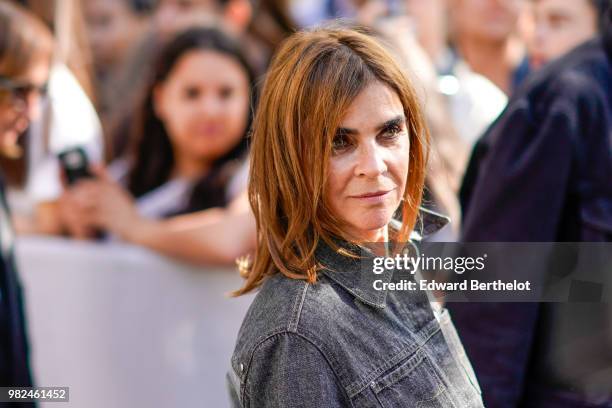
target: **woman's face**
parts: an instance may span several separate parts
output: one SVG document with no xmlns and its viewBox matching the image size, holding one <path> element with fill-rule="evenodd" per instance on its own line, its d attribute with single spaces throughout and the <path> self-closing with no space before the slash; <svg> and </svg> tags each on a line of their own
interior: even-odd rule
<svg viewBox="0 0 612 408">
<path fill-rule="evenodd" d="M 532 15 L 533 19 L 532 32 L 528 34 L 528 46 L 530 53 L 530 62 L 533 67 L 537 68 L 546 63 L 561 56 L 583 42 L 595 36 L 597 32 L 597 15 L 589 0 L 536 0 L 532 5 Z"/>
<path fill-rule="evenodd" d="M 353 101 L 341 123 L 334 140 L 334 149 L 329 166 L 329 176 L 325 193 L 333 214 L 346 223 L 349 230 L 345 232 L 352 238 L 362 242 L 376 242 L 383 239 L 387 224 L 398 207 L 403 196 L 408 175 L 410 140 L 403 106 L 397 94 L 381 82 L 372 82 Z"/>
<path fill-rule="evenodd" d="M 178 61 L 165 81 L 156 88 L 154 94 L 156 113 L 164 124 L 174 150 L 174 154 L 186 159 L 209 163 L 228 153 L 237 144 L 244 135 L 248 119 L 250 87 L 247 74 L 241 65 L 231 57 L 212 51 L 192 51 L 183 55 Z"/>
<path fill-rule="evenodd" d="M 40 102 L 45 84 L 48 78 L 49 72 L 49 62 L 45 59 L 41 59 L 34 63 L 24 74 L 17 77 L 3 77 L 0 81 L 0 145 L 4 148 L 10 148 L 16 145 L 19 137 L 28 127 L 31 121 L 37 119 L 40 114 Z"/>
<path fill-rule="evenodd" d="M 449 2 L 451 7 L 451 11 L 457 30 L 470 36 L 495 42 L 505 40 L 515 31 L 518 17 L 520 12 L 521 0 L 453 0 Z"/>
</svg>

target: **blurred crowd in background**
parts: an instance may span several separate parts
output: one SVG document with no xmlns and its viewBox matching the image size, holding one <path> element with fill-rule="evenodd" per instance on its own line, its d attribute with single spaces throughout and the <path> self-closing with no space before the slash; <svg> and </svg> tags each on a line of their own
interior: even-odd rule
<svg viewBox="0 0 612 408">
<path fill-rule="evenodd" d="M 418 91 L 432 138 L 424 206 L 449 216 L 453 222 L 432 239 L 448 242 L 462 238 L 475 241 L 612 241 L 612 211 L 606 143 L 610 125 L 609 100 L 609 68 L 593 68 L 594 86 L 591 100 L 584 96 L 566 111 L 542 110 L 525 113 L 523 101 L 542 101 L 527 88 L 531 82 L 551 85 L 536 74 L 601 32 L 607 0 L 0 0 L 0 161 L 13 223 L 17 235 L 44 235 L 96 242 L 128 242 L 194 265 L 235 265 L 236 260 L 254 251 L 257 230 L 248 197 L 250 127 L 257 108 L 258 93 L 276 49 L 291 33 L 331 21 L 373 34 L 398 58 Z M 597 147 L 590 146 L 592 157 L 575 156 L 600 169 L 587 174 L 593 175 L 593 207 L 584 209 L 584 200 L 569 209 L 566 198 L 576 194 L 557 187 L 573 177 L 569 169 L 560 183 L 554 185 L 556 166 L 574 159 L 548 136 L 546 147 L 529 145 L 541 135 L 563 132 L 580 138 L 584 123 L 593 124 L 588 135 L 601 135 Z M 480 152 L 503 139 L 519 154 L 496 167 L 489 162 L 477 188 L 466 188 L 465 174 L 475 173 Z M 487 309 L 494 320 L 502 316 L 533 325 L 516 329 L 516 343 L 529 342 L 538 311 L 522 305 L 520 310 Z M 489 219 L 468 216 L 462 233 L 461 185 L 474 207 L 484 202 Z M 576 226 L 563 236 L 560 219 L 571 219 L 583 227 L 588 222 L 600 235 L 589 235 Z M 478 374 L 486 372 L 488 353 L 494 353 L 498 343 L 478 346 L 485 366 L 475 363 Z M 542 131 L 530 120 L 540 115 L 554 124 L 561 119 L 561 126 Z M 1 245 L 9 243 L 4 220 L 0 229 Z M 467 310 L 462 320 L 484 322 Z M 525 362 L 529 347 L 524 346 L 516 361 Z M 520 203 L 509 198 L 524 185 Z M 516 109 L 497 119 L 514 100 Z M 494 226 L 501 212 L 509 217 Z M 583 85 L 567 82 L 571 91 Z M 525 214 L 535 215 L 524 226 Z M 486 131 L 497 122 L 499 131 Z M 543 204 L 534 212 L 531 202 Z M 453 313 L 461 320 L 461 307 Z M 521 366 L 514 377 L 522 378 Z M 492 323 L 482 329 L 489 334 Z"/>
<path fill-rule="evenodd" d="M 38 58 L 36 75 L 23 79 L 30 87 L 12 96 L 23 99 L 25 137 L 4 142 L 2 164 L 9 187 L 9 198 L 18 234 L 55 234 L 81 239 L 122 239 L 195 263 L 230 263 L 253 248 L 255 229 L 246 198 L 248 174 L 248 128 L 256 106 L 257 91 L 276 48 L 292 32 L 342 17 L 342 23 L 365 26 L 393 50 L 409 72 L 421 96 L 433 138 L 426 205 L 451 216 L 453 222 L 443 239 L 453 240 L 461 225 L 457 195 L 473 144 L 502 111 L 511 95 L 536 70 L 597 34 L 602 0 L 390 0 L 384 1 L 306 0 L 65 0 L 59 1 L 23 0 L 18 2 L 45 25 L 38 34 L 50 59 Z M 79 147 L 92 169 L 88 179 L 66 180 L 57 155 Z"/>
</svg>

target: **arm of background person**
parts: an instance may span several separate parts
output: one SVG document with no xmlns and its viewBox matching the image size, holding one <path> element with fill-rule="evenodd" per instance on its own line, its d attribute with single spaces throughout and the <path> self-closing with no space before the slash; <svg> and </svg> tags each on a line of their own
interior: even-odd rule
<svg viewBox="0 0 612 408">
<path fill-rule="evenodd" d="M 185 261 L 198 264 L 234 264 L 237 257 L 246 255 L 255 248 L 256 236 L 255 220 L 244 194 L 240 196 L 227 208 L 214 208 L 190 214 L 178 216 L 165 220 L 152 220 L 140 219 L 130 228 L 124 231 L 122 238 L 129 242 L 140 245 L 169 256 Z"/>
<path fill-rule="evenodd" d="M 90 168 L 96 177 L 92 179 L 80 181 L 71 191 L 79 200 L 79 204 L 88 214 L 83 217 L 85 223 L 103 231 L 113 234 L 123 240 L 187 262 L 198 264 L 234 264 L 237 258 L 248 254 L 255 248 L 256 236 L 255 220 L 251 211 L 246 189 L 224 208 L 213 208 L 192 213 L 159 220 L 142 217 L 139 213 L 135 200 L 129 192 L 111 178 L 106 170 L 98 166 Z"/>
</svg>

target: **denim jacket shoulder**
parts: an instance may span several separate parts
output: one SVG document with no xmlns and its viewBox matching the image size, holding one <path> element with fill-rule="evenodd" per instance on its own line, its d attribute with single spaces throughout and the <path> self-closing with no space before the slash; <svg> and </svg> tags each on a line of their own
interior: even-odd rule
<svg viewBox="0 0 612 408">
<path fill-rule="evenodd" d="M 338 372 L 340 367 L 329 350 L 327 336 L 321 336 L 321 326 L 331 324 L 331 316 L 325 316 L 329 302 L 324 308 L 321 302 L 328 302 L 334 295 L 325 284 L 318 283 L 313 285 L 303 281 L 286 278 L 279 273 L 267 279 L 254 300 L 245 318 L 231 362 L 230 384 L 241 407 L 269 406 L 299 406 L 298 401 L 291 401 L 296 397 L 303 396 L 303 392 L 285 392 L 298 384 L 317 384 L 316 391 L 306 392 L 312 399 L 315 392 L 322 401 L 344 399 L 342 389 L 335 385 L 339 383 Z M 262 377 L 269 377 L 265 383 L 270 385 L 271 389 L 261 389 Z M 321 311 L 316 317 L 311 315 L 313 310 Z M 316 370 L 303 370 L 303 368 L 317 366 Z M 252 393 L 253 386 L 257 388 L 259 396 Z M 324 393 L 322 387 L 329 387 Z M 288 380 L 295 384 L 285 384 Z M 271 400 L 277 401 L 272 405 Z"/>
<path fill-rule="evenodd" d="M 358 260 L 351 260 L 324 244 L 317 252 L 317 260 L 326 265 L 315 284 L 287 278 L 280 274 L 273 275 L 265 281 L 245 317 L 231 361 L 231 369 L 229 375 L 231 393 L 236 407 L 283 406 L 367 406 L 385 396 L 385 392 L 411 375 L 409 391 L 402 390 L 416 401 L 435 400 L 438 404 L 431 404 L 427 406 L 453 406 L 448 393 L 439 392 L 445 387 L 443 377 L 435 366 L 445 353 L 441 350 L 446 346 L 440 338 L 440 325 L 434 317 L 427 298 L 399 301 L 396 295 L 377 291 L 360 278 Z M 395 398 L 391 391 L 387 398 Z"/>
</svg>

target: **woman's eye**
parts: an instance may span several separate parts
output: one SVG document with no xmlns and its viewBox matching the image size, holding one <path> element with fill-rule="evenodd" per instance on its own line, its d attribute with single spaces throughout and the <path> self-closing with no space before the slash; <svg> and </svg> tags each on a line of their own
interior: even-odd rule
<svg viewBox="0 0 612 408">
<path fill-rule="evenodd" d="M 200 95 L 200 91 L 198 88 L 194 87 L 190 87 L 185 90 L 185 97 L 188 99 L 197 99 Z"/>
<path fill-rule="evenodd" d="M 341 151 L 346 150 L 349 146 L 350 148 L 350 141 L 347 135 L 341 134 L 339 134 L 334 137 L 332 145 L 334 151 Z"/>
<path fill-rule="evenodd" d="M 232 96 L 233 93 L 233 89 L 229 87 L 225 88 L 222 88 L 219 92 L 219 94 L 222 99 L 226 99 Z"/>
<path fill-rule="evenodd" d="M 402 131 L 401 127 L 397 125 L 393 125 L 384 130 L 382 134 L 381 135 L 383 140 L 388 141 L 392 141 L 396 139 L 400 135 Z"/>
</svg>

